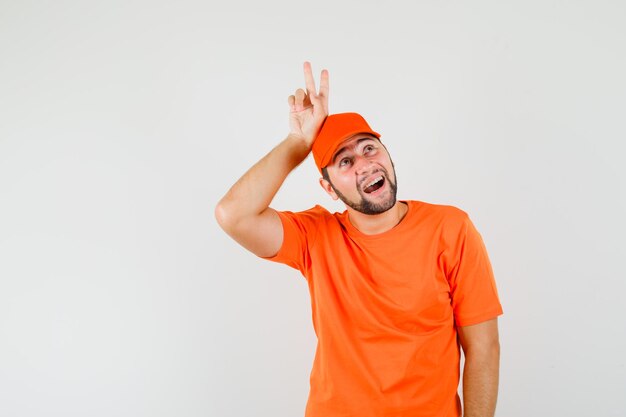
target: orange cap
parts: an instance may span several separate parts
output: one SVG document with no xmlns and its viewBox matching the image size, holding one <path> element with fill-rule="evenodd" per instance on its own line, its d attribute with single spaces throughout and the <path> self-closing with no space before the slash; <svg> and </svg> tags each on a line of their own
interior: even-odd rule
<svg viewBox="0 0 626 417">
<path fill-rule="evenodd" d="M 357 113 L 340 113 L 327 116 L 319 131 L 319 132 L 312 146 L 312 151 L 316 165 L 320 171 L 328 165 L 334 153 L 342 142 L 352 136 L 359 133 L 369 133 L 380 139 L 380 134 L 372 130 L 363 117 Z"/>
</svg>

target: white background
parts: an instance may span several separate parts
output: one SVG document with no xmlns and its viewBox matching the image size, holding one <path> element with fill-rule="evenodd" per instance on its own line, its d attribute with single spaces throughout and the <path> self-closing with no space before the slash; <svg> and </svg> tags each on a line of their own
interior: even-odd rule
<svg viewBox="0 0 626 417">
<path fill-rule="evenodd" d="M 288 134 L 288 96 L 304 85 L 302 62 L 310 59 L 317 79 L 322 68 L 330 70 L 330 113 L 357 111 L 365 116 L 387 146 L 397 167 L 399 198 L 454 205 L 468 212 L 487 244 L 505 313 L 500 319 L 502 355 L 498 416 L 625 416 L 624 389 L 626 385 L 625 254 L 626 171 L 623 164 L 626 133 L 626 4 L 621 1 L 316 1 L 253 1 L 225 3 L 208 1 L 0 1 L 0 416 L 255 416 L 303 416 L 315 345 L 307 283 L 296 270 L 256 258 L 227 237 L 214 221 L 213 207 L 238 177 Z M 319 188 L 311 157 L 290 175 L 271 206 L 284 210 L 303 210 L 319 203 L 334 211 L 344 211 Z"/>
</svg>

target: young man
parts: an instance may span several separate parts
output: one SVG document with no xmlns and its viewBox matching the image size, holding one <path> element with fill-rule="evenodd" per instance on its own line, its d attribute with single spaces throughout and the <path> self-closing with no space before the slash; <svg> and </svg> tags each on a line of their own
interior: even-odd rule
<svg viewBox="0 0 626 417">
<path fill-rule="evenodd" d="M 290 109 L 290 133 L 284 140 L 239 179 L 217 205 L 215 213 L 220 226 L 236 241 L 259 257 L 286 264 L 301 271 L 308 283 L 312 304 L 313 322 L 318 344 L 310 379 L 310 390 L 305 417 L 456 417 L 462 415 L 461 401 L 457 393 L 460 375 L 460 343 L 465 355 L 463 383 L 463 414 L 468 417 L 494 416 L 497 395 L 499 368 L 499 344 L 497 318 L 502 312 L 489 259 L 482 238 L 465 212 L 455 207 L 411 200 L 396 201 L 397 180 L 393 163 L 378 133 L 357 113 L 328 114 L 329 75 L 325 69 L 321 72 L 320 89 L 316 91 L 310 63 L 304 62 L 306 92 L 300 89 L 288 98 Z M 332 214 L 319 205 L 303 212 L 275 211 L 269 204 L 288 174 L 305 159 L 311 151 L 321 175 L 320 184 L 333 199 L 342 199 L 347 211 Z"/>
</svg>

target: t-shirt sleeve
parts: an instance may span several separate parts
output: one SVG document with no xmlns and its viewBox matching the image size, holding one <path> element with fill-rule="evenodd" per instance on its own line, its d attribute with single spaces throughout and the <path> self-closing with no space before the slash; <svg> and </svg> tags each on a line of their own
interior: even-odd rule
<svg viewBox="0 0 626 417">
<path fill-rule="evenodd" d="M 281 211 L 277 211 L 283 227 L 283 242 L 277 254 L 271 257 L 260 257 L 262 258 L 271 261 L 285 264 L 302 272 L 304 276 L 311 266 L 310 249 L 315 239 L 317 231 L 316 223 L 318 216 L 316 215 L 318 211 L 317 207 L 301 212 Z"/>
<path fill-rule="evenodd" d="M 504 313 L 499 299 L 493 271 L 483 239 L 467 214 L 463 211 L 453 252 L 453 265 L 448 274 L 452 303 L 456 325 L 461 326 L 473 325 L 496 317 Z"/>
</svg>

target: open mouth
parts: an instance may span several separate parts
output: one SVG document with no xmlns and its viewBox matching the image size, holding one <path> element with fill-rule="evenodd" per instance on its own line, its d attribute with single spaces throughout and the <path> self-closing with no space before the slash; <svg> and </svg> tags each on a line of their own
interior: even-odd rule
<svg viewBox="0 0 626 417">
<path fill-rule="evenodd" d="M 381 175 L 373 180 L 363 189 L 365 193 L 371 193 L 379 189 L 383 186 L 385 182 L 385 178 Z"/>
</svg>

